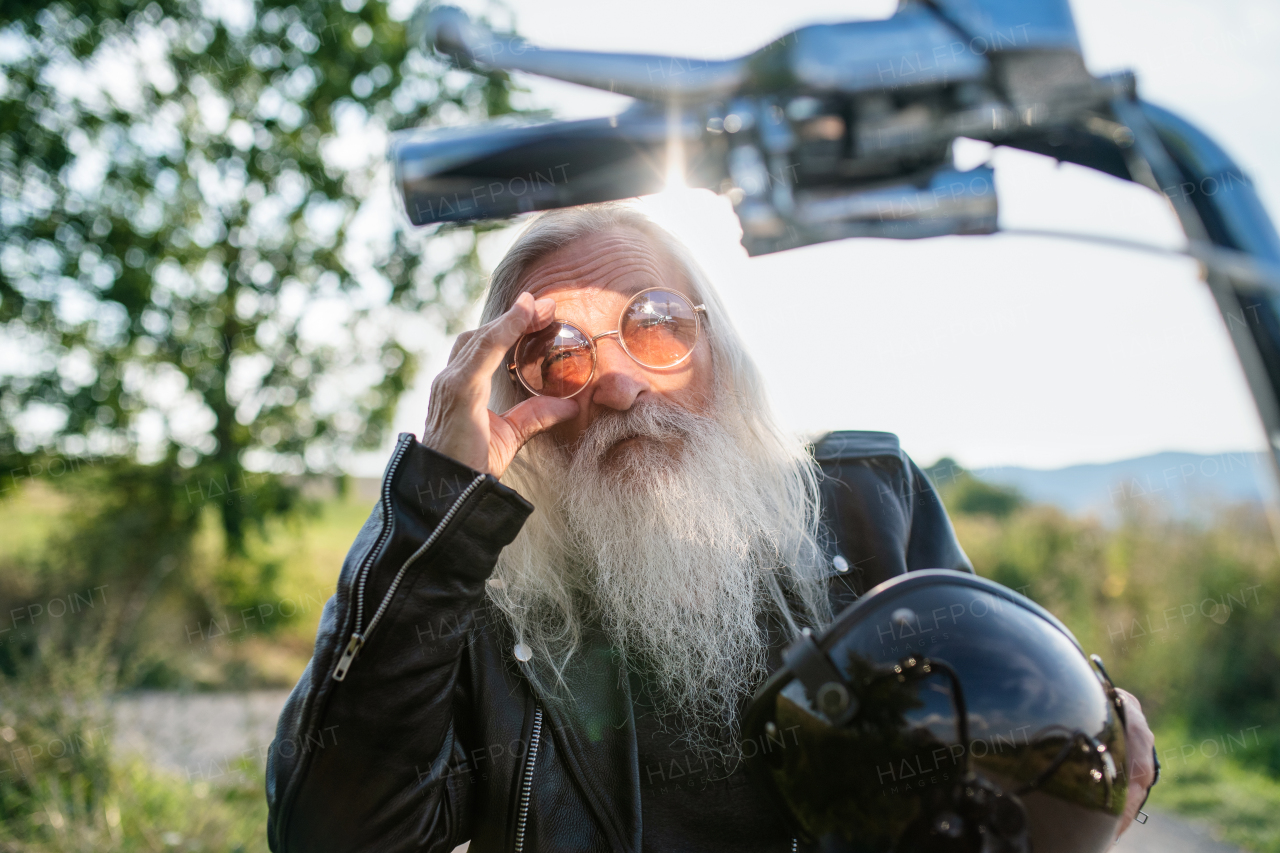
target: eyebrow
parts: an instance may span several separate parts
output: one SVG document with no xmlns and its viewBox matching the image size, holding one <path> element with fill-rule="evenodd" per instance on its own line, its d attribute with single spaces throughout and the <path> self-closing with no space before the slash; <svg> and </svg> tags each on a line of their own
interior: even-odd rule
<svg viewBox="0 0 1280 853">
<path fill-rule="evenodd" d="M 627 283 L 615 288 L 622 294 L 628 296 L 633 296 L 642 291 L 652 289 L 655 287 L 666 288 L 671 286 L 666 284 L 661 276 L 651 276 L 659 282 L 656 285 L 651 282 L 637 282 L 633 284 Z"/>
</svg>

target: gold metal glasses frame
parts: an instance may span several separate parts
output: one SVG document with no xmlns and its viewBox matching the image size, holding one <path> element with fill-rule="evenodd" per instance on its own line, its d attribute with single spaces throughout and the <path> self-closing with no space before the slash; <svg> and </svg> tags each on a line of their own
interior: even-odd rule
<svg viewBox="0 0 1280 853">
<path fill-rule="evenodd" d="M 644 289 L 633 295 L 621 309 L 616 324 L 617 328 L 592 336 L 572 323 L 554 318 L 552 322 L 574 329 L 590 344 L 591 361 L 591 372 L 579 389 L 560 399 L 570 399 L 589 385 L 594 376 L 598 361 L 596 341 L 609 336 L 616 336 L 622 350 L 636 363 L 651 370 L 667 370 L 679 366 L 691 356 L 701 333 L 701 316 L 706 314 L 705 303 L 694 304 L 684 295 L 667 287 L 658 286 Z M 684 302 L 692 311 L 695 322 L 693 343 L 686 354 L 672 364 L 659 367 L 645 364 L 631 352 L 620 333 L 624 316 L 631 307 L 645 295 L 658 291 L 671 294 Z M 513 359 L 506 365 L 509 376 L 513 382 L 535 396 L 547 396 L 530 387 L 519 372 L 515 356 L 528 334 L 521 336 L 511 351 Z"/>
</svg>

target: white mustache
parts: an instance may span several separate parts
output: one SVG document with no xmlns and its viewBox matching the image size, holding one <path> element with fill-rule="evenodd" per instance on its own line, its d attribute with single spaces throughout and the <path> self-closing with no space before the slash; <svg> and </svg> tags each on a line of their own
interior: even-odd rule
<svg viewBox="0 0 1280 853">
<path fill-rule="evenodd" d="M 666 446 L 682 444 L 694 431 L 718 427 L 714 419 L 694 413 L 673 404 L 660 402 L 657 398 L 642 397 L 630 408 L 624 411 L 602 413 L 584 432 L 575 445 L 569 448 L 569 454 L 575 463 L 598 462 L 619 443 L 630 438 L 645 438 Z"/>
</svg>

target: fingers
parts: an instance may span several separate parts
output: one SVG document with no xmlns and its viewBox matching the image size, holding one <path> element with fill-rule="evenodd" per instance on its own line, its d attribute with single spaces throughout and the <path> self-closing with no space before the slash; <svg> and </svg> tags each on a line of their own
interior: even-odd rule
<svg viewBox="0 0 1280 853">
<path fill-rule="evenodd" d="M 512 455 L 532 437 L 560 423 L 570 419 L 578 413 L 579 407 L 577 400 L 548 397 L 533 397 L 516 405 L 501 416 L 512 427 L 515 446 L 512 450 Z"/>
<path fill-rule="evenodd" d="M 1154 744 L 1154 738 L 1139 702 L 1133 695 L 1117 687 L 1117 692 L 1121 695 L 1126 715 L 1126 740 L 1130 747 L 1127 751 L 1130 757 L 1130 776 L 1135 780 L 1149 784 L 1154 774 L 1154 764 L 1152 758 L 1152 748 Z"/>
<path fill-rule="evenodd" d="M 1130 739 L 1139 739 L 1149 748 L 1154 742 L 1154 738 L 1140 703 L 1132 694 L 1117 687 L 1117 692 L 1121 695 L 1124 706 L 1127 723 L 1126 734 Z"/>
<path fill-rule="evenodd" d="M 1133 695 L 1117 687 L 1117 692 L 1122 699 L 1126 721 L 1125 734 L 1128 759 L 1126 770 L 1128 796 L 1124 814 L 1117 832 L 1117 837 L 1130 826 L 1155 779 L 1155 768 L 1153 756 L 1154 738 L 1139 702 Z"/>
<path fill-rule="evenodd" d="M 453 345 L 448 359 L 448 363 L 453 363 L 460 352 L 475 334 L 475 330 L 467 330 L 458 335 Z"/>
<path fill-rule="evenodd" d="M 528 438 L 576 413 L 577 405 L 554 399 L 520 410 L 510 422 L 487 410 L 493 374 L 507 352 L 523 334 L 546 327 L 555 318 L 556 302 L 551 299 L 535 300 L 530 293 L 521 293 L 507 312 L 479 329 L 460 333 L 452 349 L 447 367 L 436 376 L 432 383 L 423 443 L 476 469 L 498 475 Z"/>
<path fill-rule="evenodd" d="M 524 334 L 544 328 L 554 319 L 556 303 L 553 299 L 547 298 L 536 300 L 527 292 L 521 293 L 507 312 L 476 330 L 466 334 L 465 342 L 460 338 L 450 362 L 456 362 L 469 373 L 476 375 L 489 375 L 500 365 L 505 354 Z"/>
<path fill-rule="evenodd" d="M 1127 712 L 1131 709 L 1135 711 L 1145 719 L 1145 715 L 1142 709 L 1140 701 L 1130 692 L 1122 688 L 1117 687 L 1116 690 L 1122 696 Z"/>
<path fill-rule="evenodd" d="M 544 297 L 535 300 L 535 313 L 533 321 L 526 330 L 526 333 L 543 329 L 555 319 L 557 304 L 551 297 Z"/>
<path fill-rule="evenodd" d="M 477 345 L 487 338 L 492 341 L 495 329 L 527 312 L 528 300 L 532 298 L 529 293 L 522 293 L 508 311 L 478 329 L 463 331 L 456 338 L 450 353 L 449 364 L 455 364 L 461 357 L 471 357 Z M 533 318 L 507 345 L 507 349 L 522 334 L 542 329 L 554 319 L 556 305 L 555 300 L 548 298 L 534 300 Z"/>
</svg>

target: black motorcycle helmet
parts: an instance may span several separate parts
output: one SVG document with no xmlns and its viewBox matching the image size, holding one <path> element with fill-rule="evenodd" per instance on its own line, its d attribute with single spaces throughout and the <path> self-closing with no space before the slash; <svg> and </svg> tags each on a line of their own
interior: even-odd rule
<svg viewBox="0 0 1280 853">
<path fill-rule="evenodd" d="M 743 723 L 743 754 L 777 796 L 803 838 L 825 853 L 1100 853 L 1111 845 L 1126 801 L 1123 709 L 1098 657 L 1088 660 L 1071 632 L 1047 611 L 1017 593 L 983 578 L 947 570 L 917 571 L 879 585 L 839 615 L 818 638 L 806 634 L 784 653 L 784 666 L 757 693 Z"/>
</svg>

